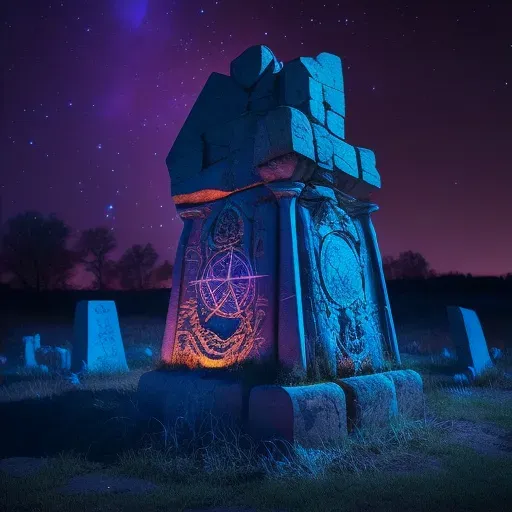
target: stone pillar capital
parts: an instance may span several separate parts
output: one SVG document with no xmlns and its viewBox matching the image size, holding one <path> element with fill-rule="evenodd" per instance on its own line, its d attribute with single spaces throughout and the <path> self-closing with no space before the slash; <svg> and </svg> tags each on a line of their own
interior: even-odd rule
<svg viewBox="0 0 512 512">
<path fill-rule="evenodd" d="M 279 181 L 266 184 L 266 185 L 273 193 L 277 199 L 298 197 L 301 193 L 305 186 L 305 184 L 300 182 L 286 181 Z"/>
<path fill-rule="evenodd" d="M 201 218 L 206 218 L 212 210 L 207 206 L 199 206 L 195 205 L 188 207 L 178 207 L 177 210 L 178 213 L 183 220 Z"/>
</svg>

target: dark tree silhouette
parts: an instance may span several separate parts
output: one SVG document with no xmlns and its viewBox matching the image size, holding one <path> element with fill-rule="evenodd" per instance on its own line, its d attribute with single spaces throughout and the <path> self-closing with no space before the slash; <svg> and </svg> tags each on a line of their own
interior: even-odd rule
<svg viewBox="0 0 512 512">
<path fill-rule="evenodd" d="M 173 269 L 173 265 L 166 259 L 162 264 L 154 268 L 153 273 L 153 284 L 156 286 L 160 285 L 165 282 L 171 280 L 172 276 Z"/>
<path fill-rule="evenodd" d="M 423 255 L 417 252 L 411 251 L 406 251 L 399 254 L 398 258 L 386 257 L 383 260 L 383 268 L 386 279 L 425 279 L 434 275 L 434 271 L 431 269 L 430 265 Z"/>
<path fill-rule="evenodd" d="M 121 286 L 126 289 L 145 289 L 149 287 L 151 282 L 151 277 L 158 255 L 150 242 L 144 246 L 136 244 L 131 247 L 124 252 L 117 264 Z"/>
<path fill-rule="evenodd" d="M 94 275 L 93 287 L 102 290 L 108 287 L 114 277 L 116 264 L 111 260 L 108 259 L 108 255 L 118 246 L 114 235 L 112 231 L 105 227 L 97 227 L 83 231 L 76 245 L 76 250 L 80 256 L 80 260 L 86 270 Z"/>
<path fill-rule="evenodd" d="M 36 290 L 38 291 L 62 288 L 66 288 L 77 260 L 77 254 L 66 247 L 72 230 L 63 221 L 52 214 L 47 217 L 36 211 L 27 211 L 9 219 L 1 243 L 1 250 L 2 270 L 12 277 L 10 286 Z"/>
</svg>

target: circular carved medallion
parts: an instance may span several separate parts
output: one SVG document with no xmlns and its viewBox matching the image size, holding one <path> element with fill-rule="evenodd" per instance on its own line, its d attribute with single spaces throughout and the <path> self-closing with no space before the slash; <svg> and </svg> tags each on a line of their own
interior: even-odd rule
<svg viewBox="0 0 512 512">
<path fill-rule="evenodd" d="M 340 232 L 330 232 L 323 240 L 320 253 L 320 262 L 322 279 L 325 291 L 331 300 L 343 308 L 349 307 L 355 300 L 364 298 L 363 279 L 362 271 L 359 259 L 353 247 L 346 238 Z"/>
<path fill-rule="evenodd" d="M 197 283 L 203 304 L 210 310 L 209 317 L 216 315 L 227 318 L 233 318 L 240 317 L 244 310 L 252 301 L 254 297 L 254 275 L 249 261 L 242 252 L 233 248 L 229 248 L 215 254 L 206 265 L 201 278 Z"/>
</svg>

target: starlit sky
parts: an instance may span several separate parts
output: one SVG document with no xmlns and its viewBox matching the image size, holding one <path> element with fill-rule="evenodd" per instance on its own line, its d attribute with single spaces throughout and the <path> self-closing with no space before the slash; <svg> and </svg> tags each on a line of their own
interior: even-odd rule
<svg viewBox="0 0 512 512">
<path fill-rule="evenodd" d="M 0 188 L 3 220 L 29 208 L 59 215 L 76 231 L 105 224 L 115 229 L 119 244 L 116 257 L 131 244 L 153 242 L 162 259 L 173 261 L 182 224 L 172 203 L 165 157 L 210 72 L 229 73 L 229 62 L 253 44 L 267 44 L 282 62 L 327 51 L 343 58 L 347 111 L 346 132 L 349 143 L 374 149 L 384 188 L 373 196 L 382 209 L 373 215 L 382 255 L 394 255 L 409 249 L 421 252 L 437 271 L 495 275 L 512 272 L 511 154 L 512 146 L 512 2 L 435 1 L 219 0 L 4 0 L 0 1 L 2 86 Z"/>
</svg>

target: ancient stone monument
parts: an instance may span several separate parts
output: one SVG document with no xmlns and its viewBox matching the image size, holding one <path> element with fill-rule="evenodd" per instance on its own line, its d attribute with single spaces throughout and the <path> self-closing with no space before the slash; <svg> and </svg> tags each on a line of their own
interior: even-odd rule
<svg viewBox="0 0 512 512">
<path fill-rule="evenodd" d="M 381 187 L 373 151 L 347 143 L 345 139 L 345 100 L 341 58 L 324 52 L 316 57 L 302 57 L 282 65 L 267 46 L 250 47 L 231 63 L 230 77 L 212 72 L 167 157 L 173 199 L 184 224 L 174 268 L 172 290 L 161 356 L 170 368 L 182 368 L 166 375 L 144 374 L 139 385 L 141 400 L 151 395 L 152 408 L 165 395 L 171 395 L 160 414 L 170 419 L 188 406 L 175 404 L 173 378 L 183 382 L 184 366 L 199 379 L 217 379 L 220 386 L 222 372 L 194 373 L 193 369 L 228 369 L 250 363 L 277 369 L 308 383 L 354 377 L 381 372 L 400 361 L 381 259 L 370 215 L 379 208 L 368 199 L 371 192 Z M 247 390 L 242 386 L 229 388 L 243 397 L 232 403 L 248 403 L 249 414 L 287 404 L 285 417 L 277 430 L 290 433 L 295 428 L 307 445 L 304 423 L 296 418 L 306 410 L 322 411 L 308 418 L 309 431 L 324 430 L 325 418 L 343 418 L 333 400 L 346 409 L 341 386 L 301 386 L 276 390 L 274 385 Z M 393 380 L 384 378 L 380 383 L 389 393 L 388 410 L 397 411 Z M 204 392 L 197 383 L 180 392 L 193 401 Z M 215 411 L 215 392 L 210 393 L 204 411 Z M 332 427 L 327 437 L 334 438 Z"/>
<path fill-rule="evenodd" d="M 128 371 L 124 348 L 121 336 L 115 301 L 81 301 L 76 305 L 74 325 L 73 346 L 71 361 L 71 368 L 74 372 L 86 369 L 90 372 L 117 372 Z"/>
</svg>

